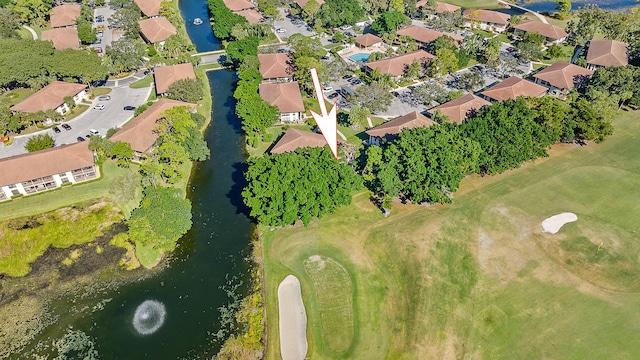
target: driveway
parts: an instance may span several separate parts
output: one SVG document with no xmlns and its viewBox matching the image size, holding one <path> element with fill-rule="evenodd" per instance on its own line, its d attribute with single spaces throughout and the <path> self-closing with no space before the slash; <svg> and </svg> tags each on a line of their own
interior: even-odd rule
<svg viewBox="0 0 640 360">
<path fill-rule="evenodd" d="M 54 138 L 56 146 L 73 143 L 77 142 L 77 137 L 86 137 L 89 133 L 89 129 L 97 129 L 104 136 L 109 128 L 120 127 L 134 116 L 134 111 L 126 111 L 122 108 L 127 105 L 131 105 L 137 107 L 145 103 L 150 93 L 150 88 L 134 89 L 127 87 L 115 87 L 110 94 L 112 100 L 106 101 L 99 101 L 94 99 L 90 108 L 76 118 L 66 123 L 70 125 L 72 129 L 67 131 L 58 126 L 62 130 L 58 135 L 51 129 L 40 131 L 36 133 L 15 137 L 12 145 L 7 147 L 0 147 L 0 158 L 4 158 L 27 153 L 24 147 L 30 137 L 47 133 Z M 96 104 L 105 104 L 105 110 L 97 110 L 92 108 Z"/>
<path fill-rule="evenodd" d="M 145 77 L 144 72 L 147 69 L 142 69 L 138 70 L 133 74 L 124 78 L 115 80 L 108 80 L 105 85 L 107 87 L 127 87 L 132 83 L 137 81 Z"/>
</svg>

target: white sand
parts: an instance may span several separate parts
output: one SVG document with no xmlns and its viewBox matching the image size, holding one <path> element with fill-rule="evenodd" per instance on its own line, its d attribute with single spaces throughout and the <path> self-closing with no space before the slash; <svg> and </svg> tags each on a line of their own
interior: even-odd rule
<svg viewBox="0 0 640 360">
<path fill-rule="evenodd" d="M 569 212 L 558 214 L 550 217 L 544 220 L 541 224 L 545 232 L 555 234 L 559 231 L 564 224 L 577 221 L 577 215 Z"/>
<path fill-rule="evenodd" d="M 278 288 L 279 319 L 280 333 L 280 347 L 281 355 L 283 360 L 304 360 L 308 350 L 308 345 L 306 337 L 306 325 L 307 321 L 306 314 L 301 294 L 301 287 L 298 278 L 292 275 L 288 275 L 280 284 Z"/>
</svg>

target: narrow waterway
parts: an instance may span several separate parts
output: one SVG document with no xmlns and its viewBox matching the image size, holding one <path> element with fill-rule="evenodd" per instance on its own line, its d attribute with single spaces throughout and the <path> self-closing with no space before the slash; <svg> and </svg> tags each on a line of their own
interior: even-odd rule
<svg viewBox="0 0 640 360">
<path fill-rule="evenodd" d="M 236 284 L 247 282 L 248 265 L 245 259 L 249 254 L 248 246 L 253 229 L 241 201 L 241 191 L 244 185 L 243 174 L 245 159 L 240 122 L 234 112 L 235 101 L 232 96 L 236 81 L 235 73 L 224 70 L 208 72 L 213 102 L 212 122 L 205 135 L 212 156 L 207 162 L 195 164 L 187 196 L 193 203 L 193 228 L 185 235 L 170 267 L 154 278 L 125 286 L 113 295 L 113 300 L 92 319 L 92 326 L 88 333 L 95 340 L 101 359 L 154 359 L 209 358 L 218 351 L 220 343 L 213 340 L 219 329 L 220 309 L 231 301 L 225 290 Z M 207 0 L 180 0 L 180 7 L 190 36 L 199 52 L 220 49 L 220 43 L 214 36 L 208 24 Z M 145 300 L 155 300 L 165 305 L 166 315 L 163 325 L 155 333 L 145 336 L 139 335 L 134 328 L 132 322 L 137 307 Z M 206 21 L 198 26 L 192 24 L 197 16 Z M 243 292 L 246 287 L 240 286 L 236 291 Z"/>
<path fill-rule="evenodd" d="M 234 289 L 235 293 L 244 295 L 249 277 L 249 263 L 245 260 L 250 254 L 249 244 L 253 229 L 241 200 L 241 191 L 244 186 L 243 172 L 245 160 L 240 122 L 234 111 L 235 102 L 232 95 L 237 80 L 235 73 L 225 70 L 208 72 L 213 102 L 212 121 L 205 137 L 211 151 L 211 158 L 194 166 L 187 194 L 193 205 L 193 228 L 179 241 L 179 247 L 170 259 L 170 266 L 153 277 L 129 284 L 86 300 L 82 304 L 63 299 L 55 303 L 51 311 L 59 320 L 57 324 L 45 330 L 35 342 L 47 337 L 57 338 L 70 326 L 87 334 L 94 345 L 100 359 L 211 359 L 229 333 L 219 336 L 221 308 L 229 304 L 232 298 L 227 290 Z M 192 39 L 199 51 L 218 50 L 221 43 L 214 38 L 207 20 L 206 0 L 180 0 L 180 6 Z M 97 303 L 105 304 L 103 309 L 74 315 L 72 309 L 79 307 L 90 308 Z M 195 17 L 200 17 L 206 22 L 199 26 L 192 25 Z M 149 307 L 137 309 L 143 302 L 148 301 Z M 144 331 L 139 331 L 141 324 L 146 327 Z M 134 316 L 139 319 L 134 327 Z"/>
</svg>

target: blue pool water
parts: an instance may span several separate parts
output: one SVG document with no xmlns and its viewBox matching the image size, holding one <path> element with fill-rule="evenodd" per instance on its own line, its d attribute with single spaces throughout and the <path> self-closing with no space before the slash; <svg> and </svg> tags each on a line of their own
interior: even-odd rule
<svg viewBox="0 0 640 360">
<path fill-rule="evenodd" d="M 369 54 L 365 53 L 359 53 L 357 54 L 356 54 L 349 56 L 349 60 L 350 59 L 354 61 L 361 61 L 366 62 L 369 57 Z"/>
</svg>

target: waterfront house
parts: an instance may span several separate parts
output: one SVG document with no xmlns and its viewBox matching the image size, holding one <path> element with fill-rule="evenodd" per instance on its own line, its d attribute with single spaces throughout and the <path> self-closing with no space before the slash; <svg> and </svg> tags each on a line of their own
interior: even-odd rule
<svg viewBox="0 0 640 360">
<path fill-rule="evenodd" d="M 541 35 L 545 37 L 545 45 L 548 46 L 562 43 L 566 40 L 568 33 L 563 29 L 557 26 L 549 24 L 545 24 L 539 21 L 527 20 L 529 21 L 524 21 L 514 26 L 514 35 L 518 36 L 519 34 L 530 33 L 535 33 Z"/>
<path fill-rule="evenodd" d="M 181 64 L 166 66 L 157 66 L 154 70 L 154 74 L 156 93 L 159 95 L 166 93 L 170 86 L 177 81 L 185 79 L 196 79 L 192 63 L 185 63 Z"/>
<path fill-rule="evenodd" d="M 595 71 L 597 68 L 607 66 L 624 66 L 628 65 L 628 44 L 616 40 L 596 39 L 592 39 L 589 44 L 586 60 L 587 60 L 588 68 Z"/>
<path fill-rule="evenodd" d="M 99 171 L 94 162 L 94 153 L 88 147 L 88 142 L 79 142 L 11 157 L 0 159 L 0 202 L 21 195 L 29 195 L 58 188 L 65 184 L 73 184 L 99 177 Z"/>
<path fill-rule="evenodd" d="M 150 19 L 140 20 L 139 23 L 140 31 L 144 39 L 150 43 L 155 44 L 164 45 L 164 41 L 171 36 L 177 34 L 177 30 L 169 21 L 166 17 L 155 17 Z"/>
<path fill-rule="evenodd" d="M 464 26 L 470 28 L 478 28 L 483 30 L 501 33 L 506 30 L 509 23 L 510 15 L 496 11 L 479 9 L 466 9 L 463 13 Z"/>
<path fill-rule="evenodd" d="M 280 112 L 280 122 L 285 123 L 303 122 L 303 114 L 305 110 L 302 100 L 302 98 L 299 87 L 297 82 L 286 82 L 284 83 L 263 83 L 259 85 L 259 94 L 262 98 L 262 99 L 278 108 Z"/>
<path fill-rule="evenodd" d="M 289 53 L 272 53 L 268 54 L 258 54 L 259 66 L 259 71 L 263 78 L 263 82 L 267 83 L 282 82 L 288 82 L 293 81 L 293 76 L 294 72 L 293 61 Z"/>
<path fill-rule="evenodd" d="M 279 154 L 287 152 L 292 152 L 299 148 L 308 147 L 323 147 L 328 144 L 321 134 L 301 130 L 293 128 L 289 128 L 273 147 L 270 151 L 271 154 Z"/>
</svg>

